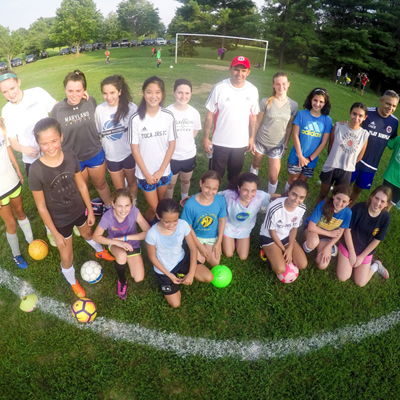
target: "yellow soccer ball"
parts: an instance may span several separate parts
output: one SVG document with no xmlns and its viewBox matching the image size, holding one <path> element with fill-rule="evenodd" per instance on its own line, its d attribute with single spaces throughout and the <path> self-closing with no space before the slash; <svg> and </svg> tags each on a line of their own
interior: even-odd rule
<svg viewBox="0 0 400 400">
<path fill-rule="evenodd" d="M 72 314 L 78 322 L 85 323 L 92 322 L 95 318 L 97 314 L 97 308 L 93 301 L 87 298 L 81 298 L 74 302 L 71 308 Z"/>
<path fill-rule="evenodd" d="M 35 260 L 41 260 L 45 258 L 47 256 L 48 252 L 48 246 L 46 242 L 40 239 L 36 239 L 31 242 L 28 249 L 29 253 L 30 256 Z"/>
</svg>

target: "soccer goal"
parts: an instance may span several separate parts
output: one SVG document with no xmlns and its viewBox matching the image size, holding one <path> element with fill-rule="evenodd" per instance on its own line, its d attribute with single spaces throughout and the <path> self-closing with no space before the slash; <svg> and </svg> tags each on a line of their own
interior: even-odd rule
<svg viewBox="0 0 400 400">
<path fill-rule="evenodd" d="M 184 37 L 199 37 L 200 41 L 203 38 L 218 38 L 219 40 L 226 39 L 231 39 L 237 42 L 238 44 L 241 40 L 242 43 L 258 42 L 262 45 L 262 49 L 265 46 L 264 58 L 263 63 L 263 71 L 265 71 L 266 65 L 268 46 L 268 41 L 266 40 L 249 38 L 243 37 L 229 36 L 217 35 L 203 34 L 181 33 L 176 33 L 175 54 L 175 64 L 179 63 L 178 62 L 178 54 L 179 36 Z M 198 40 L 192 40 L 191 42 L 192 44 L 198 42 Z M 255 65 L 259 64 L 257 61 Z"/>
</svg>

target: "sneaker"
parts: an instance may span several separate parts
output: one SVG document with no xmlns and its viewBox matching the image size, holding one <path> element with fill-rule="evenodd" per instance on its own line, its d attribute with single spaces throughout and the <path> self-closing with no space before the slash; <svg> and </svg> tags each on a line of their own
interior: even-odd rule
<svg viewBox="0 0 400 400">
<path fill-rule="evenodd" d="M 266 262 L 267 260 L 267 258 L 263 249 L 261 247 L 259 254 L 260 254 L 260 258 L 264 261 Z"/>
<path fill-rule="evenodd" d="M 100 259 L 104 259 L 108 261 L 113 261 L 116 259 L 107 251 L 109 250 L 104 249 L 104 250 L 100 252 L 97 252 L 96 251 L 95 256 Z"/>
<path fill-rule="evenodd" d="M 13 257 L 13 259 L 14 261 L 20 269 L 26 269 L 28 266 L 27 262 L 24 259 L 21 255 L 17 255 L 19 256 Z"/>
<path fill-rule="evenodd" d="M 55 240 L 53 235 L 49 232 L 47 235 L 47 237 L 51 246 L 56 247 L 57 247 Z"/>
<path fill-rule="evenodd" d="M 332 246 L 331 257 L 336 257 L 338 253 L 338 249 L 337 245 L 334 245 Z"/>
<path fill-rule="evenodd" d="M 386 268 L 384 268 L 381 262 L 382 261 L 376 260 L 378 261 L 374 261 L 371 266 L 371 268 L 373 264 L 377 264 L 378 269 L 377 270 L 378 274 L 385 279 L 387 279 L 389 278 L 389 274 Z"/>
<path fill-rule="evenodd" d="M 73 232 L 75 235 L 76 236 L 81 236 L 81 235 L 78 228 L 76 227 L 78 226 L 74 226 L 73 228 Z"/>
<path fill-rule="evenodd" d="M 72 285 L 71 285 L 73 290 L 77 296 L 77 297 L 82 298 L 84 298 L 86 295 L 85 291 L 81 286 L 77 280 L 76 279 L 76 283 Z"/>
<path fill-rule="evenodd" d="M 127 284 L 126 281 L 124 285 L 123 286 L 119 280 L 118 281 L 118 288 L 117 293 L 121 300 L 125 300 L 127 296 Z"/>
</svg>

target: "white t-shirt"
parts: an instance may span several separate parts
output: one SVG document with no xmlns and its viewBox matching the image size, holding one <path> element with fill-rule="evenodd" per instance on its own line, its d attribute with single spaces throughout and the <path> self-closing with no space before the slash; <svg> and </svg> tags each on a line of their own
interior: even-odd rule
<svg viewBox="0 0 400 400">
<path fill-rule="evenodd" d="M 269 238 L 271 238 L 269 230 L 275 230 L 278 237 L 281 240 L 289 236 L 291 229 L 298 228 L 301 224 L 303 216 L 306 210 L 305 204 L 298 206 L 294 211 L 290 212 L 285 209 L 284 204 L 286 197 L 281 197 L 272 202 L 268 207 L 265 219 L 260 230 L 260 234 Z"/>
<path fill-rule="evenodd" d="M 248 146 L 249 136 L 249 117 L 259 113 L 259 100 L 258 89 L 247 80 L 242 88 L 237 88 L 232 85 L 229 78 L 216 84 L 211 91 L 205 106 L 211 112 L 215 114 L 212 142 L 215 145 L 232 148 L 239 148 Z"/>
<path fill-rule="evenodd" d="M 166 108 L 171 111 L 175 118 L 177 134 L 176 145 L 172 159 L 177 160 L 186 160 L 195 157 L 196 153 L 196 147 L 195 140 L 192 132 L 201 130 L 201 120 L 200 113 L 196 109 L 189 105 L 187 110 L 182 111 L 177 110 L 173 104 Z"/>
<path fill-rule="evenodd" d="M 175 232 L 169 236 L 165 236 L 158 231 L 157 224 L 150 228 L 146 235 L 145 242 L 156 247 L 156 257 L 169 272 L 184 258 L 185 253 L 182 246 L 184 239 L 192 230 L 189 225 L 185 220 L 179 219 Z M 156 273 L 164 275 L 160 270 L 153 266 Z"/>
<path fill-rule="evenodd" d="M 16 173 L 10 160 L 7 148 L 9 145 L 8 139 L 6 144 L 6 141 L 2 130 L 0 128 L 0 172 L 1 176 L 0 183 L 0 197 L 10 192 L 14 188 L 18 185 L 19 179 Z"/>
<path fill-rule="evenodd" d="M 18 140 L 21 145 L 34 147 L 39 150 L 39 148 L 34 137 L 33 130 L 36 123 L 40 120 L 48 117 L 52 109 L 57 102 L 53 97 L 42 88 L 37 87 L 29 89 L 23 91 L 23 97 L 20 103 L 16 104 L 9 102 L 2 108 L 2 117 L 4 118 L 8 137 L 18 137 Z M 31 164 L 37 159 L 29 157 L 23 154 L 22 159 L 24 163 Z"/>
<path fill-rule="evenodd" d="M 141 120 L 138 113 L 133 114 L 129 122 L 129 128 L 128 132 L 130 144 L 138 144 L 140 154 L 142 157 L 147 170 L 151 175 L 160 169 L 169 146 L 169 142 L 176 140 L 176 129 L 175 120 L 172 112 L 161 107 L 159 111 L 153 118 L 146 114 L 144 119 Z M 145 179 L 145 177 L 139 167 L 140 166 L 136 166 L 135 172 L 137 179 Z M 169 175 L 171 171 L 169 163 L 163 176 Z"/>
<path fill-rule="evenodd" d="M 131 149 L 128 140 L 128 126 L 130 117 L 137 111 L 137 107 L 134 103 L 130 103 L 129 107 L 129 111 L 126 117 L 115 126 L 114 123 L 114 117 L 118 107 L 119 106 L 111 107 L 105 102 L 96 107 L 95 116 L 97 130 L 100 134 L 102 139 L 102 144 L 105 154 L 106 160 L 113 162 L 120 162 L 126 159 L 131 153 Z"/>
</svg>

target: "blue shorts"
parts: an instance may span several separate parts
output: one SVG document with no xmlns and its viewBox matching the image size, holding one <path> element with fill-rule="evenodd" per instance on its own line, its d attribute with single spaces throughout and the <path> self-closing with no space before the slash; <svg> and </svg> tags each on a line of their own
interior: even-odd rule
<svg viewBox="0 0 400 400">
<path fill-rule="evenodd" d="M 138 179 L 138 185 L 143 191 L 147 192 L 151 192 L 155 190 L 159 187 L 161 187 L 169 184 L 171 180 L 172 176 L 172 171 L 169 175 L 165 176 L 162 177 L 157 183 L 153 184 L 152 185 L 147 183 L 146 179 Z"/>
<path fill-rule="evenodd" d="M 364 189 L 370 189 L 375 175 L 375 172 L 371 172 L 363 171 L 356 169 L 352 174 L 351 181 L 353 184 L 354 180 L 356 184 L 359 188 Z"/>
<path fill-rule="evenodd" d="M 98 154 L 87 160 L 79 162 L 81 169 L 82 172 L 86 167 L 91 168 L 96 168 L 100 166 L 104 163 L 105 159 L 105 154 L 103 148 Z"/>
</svg>

